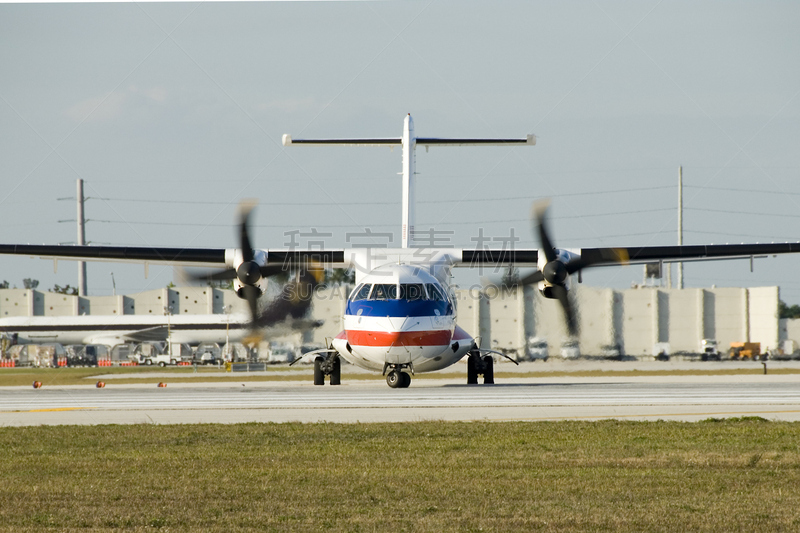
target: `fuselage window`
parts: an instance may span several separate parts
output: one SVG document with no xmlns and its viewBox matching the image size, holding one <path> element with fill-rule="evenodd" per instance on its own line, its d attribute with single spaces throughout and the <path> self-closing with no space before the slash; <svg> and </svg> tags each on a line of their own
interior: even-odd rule
<svg viewBox="0 0 800 533">
<path fill-rule="evenodd" d="M 399 299 L 406 300 L 421 300 L 425 299 L 425 292 L 423 284 L 400 284 L 400 294 Z"/>
<path fill-rule="evenodd" d="M 393 284 L 375 284 L 372 293 L 370 297 L 371 300 L 378 300 L 397 299 L 397 285 Z"/>
<path fill-rule="evenodd" d="M 447 301 L 440 289 L 436 285 L 428 283 L 426 286 L 428 293 L 428 299 L 436 301 Z"/>
<path fill-rule="evenodd" d="M 371 284 L 362 284 L 356 291 L 352 299 L 354 301 L 360 300 L 364 300 L 368 298 L 370 290 L 372 286 Z"/>
</svg>

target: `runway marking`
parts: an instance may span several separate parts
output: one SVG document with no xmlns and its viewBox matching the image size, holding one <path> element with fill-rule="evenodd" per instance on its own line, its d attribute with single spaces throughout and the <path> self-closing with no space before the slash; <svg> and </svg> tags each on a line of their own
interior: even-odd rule
<svg viewBox="0 0 800 533">
<path fill-rule="evenodd" d="M 0 413 L 25 413 L 44 412 L 48 412 L 71 411 L 82 410 L 97 409 L 97 407 L 63 407 L 61 408 L 48 408 L 44 409 L 22 410 L 0 410 Z"/>
</svg>

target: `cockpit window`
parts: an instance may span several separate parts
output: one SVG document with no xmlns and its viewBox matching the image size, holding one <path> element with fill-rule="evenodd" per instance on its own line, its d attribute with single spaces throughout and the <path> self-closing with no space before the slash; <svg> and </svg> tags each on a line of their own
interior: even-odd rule
<svg viewBox="0 0 800 533">
<path fill-rule="evenodd" d="M 355 301 L 360 300 L 364 300 L 368 298 L 370 290 L 372 286 L 371 284 L 362 284 L 355 292 L 352 300 Z"/>
<path fill-rule="evenodd" d="M 375 284 L 372 293 L 370 297 L 371 300 L 378 300 L 397 299 L 397 285 L 393 284 Z"/>
<path fill-rule="evenodd" d="M 399 299 L 406 300 L 421 300 L 425 299 L 425 292 L 423 284 L 400 284 L 400 294 Z"/>
<path fill-rule="evenodd" d="M 434 284 L 428 283 L 426 286 L 428 294 L 428 299 L 436 301 L 447 301 L 446 297 L 442 293 L 440 289 Z"/>
</svg>

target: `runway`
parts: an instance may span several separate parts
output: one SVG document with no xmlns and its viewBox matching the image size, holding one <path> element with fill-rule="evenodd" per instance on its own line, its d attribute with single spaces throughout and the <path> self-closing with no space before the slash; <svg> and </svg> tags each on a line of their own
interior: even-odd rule
<svg viewBox="0 0 800 533">
<path fill-rule="evenodd" d="M 631 378 L 572 378 L 518 379 L 503 384 L 471 386 L 445 380 L 416 380 L 410 389 L 390 389 L 381 381 L 355 381 L 336 387 L 329 386 L 317 387 L 304 382 L 250 382 L 243 384 L 174 384 L 162 389 L 151 385 L 108 385 L 104 390 L 86 386 L 31 388 L 11 387 L 0 389 L 0 426 L 80 424 L 84 425 L 153 423 L 326 422 L 346 423 L 369 422 L 401 422 L 431 420 L 454 421 L 522 421 L 580 419 L 680 420 L 687 421 L 736 416 L 756 416 L 778 420 L 800 420 L 800 375 L 751 376 L 706 376 Z"/>
</svg>

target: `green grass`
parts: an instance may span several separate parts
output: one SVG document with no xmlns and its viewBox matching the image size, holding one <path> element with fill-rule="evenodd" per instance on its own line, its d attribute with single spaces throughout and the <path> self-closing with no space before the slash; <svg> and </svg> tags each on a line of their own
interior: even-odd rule
<svg viewBox="0 0 800 533">
<path fill-rule="evenodd" d="M 192 367 L 169 368 L 151 367 L 46 368 L 0 368 L 0 386 L 10 386 L 31 385 L 33 381 L 40 381 L 46 386 L 71 385 L 92 385 L 98 376 L 111 374 L 122 376 L 109 380 L 107 384 L 132 384 L 136 383 L 153 384 L 163 380 L 171 383 L 202 382 L 304 381 L 309 381 L 311 368 L 307 365 L 296 367 L 273 365 L 267 367 L 267 373 L 226 373 L 215 367 L 198 367 L 196 374 Z M 764 374 L 760 364 L 751 368 L 712 369 L 618 370 L 564 370 L 548 371 L 544 370 L 513 372 L 499 370 L 494 374 L 500 383 L 504 379 L 561 377 L 623 377 L 670 376 L 753 375 Z M 443 371 L 415 375 L 413 379 L 449 379 L 462 382 L 465 378 L 465 368 L 451 369 Z M 384 379 L 379 373 L 349 373 L 346 365 L 342 372 L 342 381 L 363 380 L 373 380 L 380 381 Z M 800 374 L 800 368 L 769 368 L 769 374 Z M 145 377 L 148 373 L 159 374 L 152 377 Z M 170 374 L 168 378 L 162 377 L 165 372 Z M 136 374 L 128 379 L 123 376 Z"/>
<path fill-rule="evenodd" d="M 0 428 L 0 531 L 78 530 L 181 531 L 611 531 L 798 531 L 800 522 L 800 425 L 753 418 L 695 423 L 659 422 L 418 423 L 408 424 L 278 424 Z"/>
</svg>

